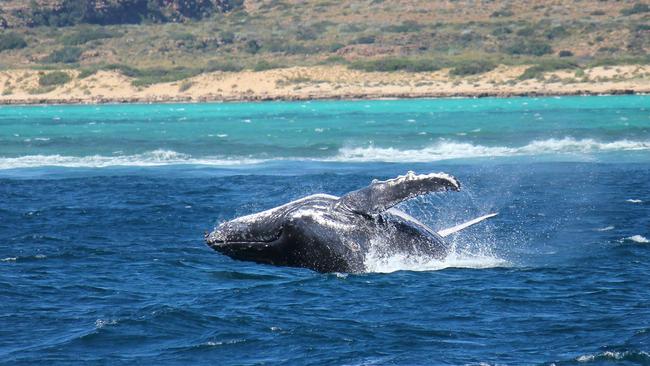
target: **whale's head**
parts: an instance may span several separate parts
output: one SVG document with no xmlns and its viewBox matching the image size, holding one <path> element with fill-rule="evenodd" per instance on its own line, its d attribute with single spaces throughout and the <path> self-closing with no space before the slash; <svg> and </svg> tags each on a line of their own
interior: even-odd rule
<svg viewBox="0 0 650 366">
<path fill-rule="evenodd" d="M 270 263 L 269 260 L 277 257 L 276 253 L 280 250 L 285 220 L 284 215 L 276 209 L 266 211 L 251 215 L 240 217 L 236 219 L 219 224 L 212 232 L 206 235 L 205 239 L 207 244 L 215 250 L 235 259 L 266 263 Z"/>
<path fill-rule="evenodd" d="M 300 266 L 301 263 L 315 263 L 309 267 L 322 267 L 326 271 L 331 261 L 325 259 L 339 256 L 338 252 L 348 250 L 338 245 L 345 237 L 346 230 L 355 227 L 349 221 L 354 214 L 348 213 L 331 212 L 330 208 L 337 197 L 320 194 L 306 197 L 282 206 L 258 213 L 241 217 L 221 223 L 210 233 L 205 236 L 206 243 L 213 249 L 234 259 L 268 264 Z"/>
</svg>

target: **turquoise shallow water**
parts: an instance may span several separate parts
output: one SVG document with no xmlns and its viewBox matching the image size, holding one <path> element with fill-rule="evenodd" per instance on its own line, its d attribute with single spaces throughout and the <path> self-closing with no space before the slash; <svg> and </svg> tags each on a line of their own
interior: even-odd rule
<svg viewBox="0 0 650 366">
<path fill-rule="evenodd" d="M 136 165 L 184 163 L 218 165 L 248 163 L 280 159 L 334 161 L 338 162 L 365 161 L 427 162 L 462 158 L 548 155 L 562 153 L 577 155 L 581 153 L 648 150 L 648 98 L 643 96 L 600 97 L 420 100 L 229 104 L 8 107 L 0 108 L 0 142 L 2 146 L 0 168 L 37 166 L 45 164 L 71 166 Z"/>
<path fill-rule="evenodd" d="M 515 365 L 650 364 L 650 97 L 643 96 L 303 102 L 285 103 L 0 107 L 0 364 L 291 364 L 323 365 L 502 364 Z M 498 217 L 450 238 L 454 249 L 447 258 L 367 258 L 368 274 L 326 274 L 233 261 L 209 249 L 202 241 L 203 232 L 221 221 L 279 205 L 308 194 L 323 192 L 338 195 L 367 185 L 372 179 L 391 178 L 406 171 L 446 171 L 462 180 L 463 192 L 425 196 L 400 207 L 437 230 L 489 212 L 500 212 Z"/>
</svg>

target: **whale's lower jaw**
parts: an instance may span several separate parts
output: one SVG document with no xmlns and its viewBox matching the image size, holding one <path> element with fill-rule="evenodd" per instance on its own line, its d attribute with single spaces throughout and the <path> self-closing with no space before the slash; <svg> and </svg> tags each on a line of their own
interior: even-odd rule
<svg viewBox="0 0 650 366">
<path fill-rule="evenodd" d="M 274 243 L 270 242 L 209 242 L 206 244 L 213 249 L 220 252 L 226 252 L 234 250 L 257 249 L 268 248 Z"/>
<path fill-rule="evenodd" d="M 352 273 L 360 273 L 365 272 L 365 267 L 362 260 L 364 254 L 357 258 L 345 258 L 338 256 L 332 256 L 321 253 L 308 253 L 304 251 L 295 252 L 288 249 L 296 244 L 281 239 L 273 242 L 209 242 L 208 246 L 214 250 L 234 260 L 285 267 L 304 268 L 323 273 L 343 272 Z"/>
<path fill-rule="evenodd" d="M 208 244 L 212 249 L 235 260 L 277 265 L 286 265 L 282 261 L 278 259 L 276 247 L 276 242 L 213 242 Z"/>
</svg>

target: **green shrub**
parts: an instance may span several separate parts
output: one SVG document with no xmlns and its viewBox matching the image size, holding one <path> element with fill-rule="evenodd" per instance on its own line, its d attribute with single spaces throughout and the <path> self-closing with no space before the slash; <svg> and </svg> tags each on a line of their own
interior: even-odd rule
<svg viewBox="0 0 650 366">
<path fill-rule="evenodd" d="M 78 77 L 81 79 L 94 74 L 99 70 L 116 71 L 127 77 L 133 78 L 132 84 L 136 86 L 145 86 L 160 83 L 172 82 L 190 78 L 204 72 L 216 71 L 218 67 L 215 63 L 204 68 L 187 68 L 183 67 L 167 68 L 146 68 L 140 69 L 120 64 L 112 64 L 96 65 L 82 69 Z M 241 66 L 236 69 L 241 70 Z"/>
<path fill-rule="evenodd" d="M 323 60 L 320 64 L 343 64 L 347 63 L 347 61 L 344 57 L 336 55 L 335 56 L 331 56 Z"/>
<path fill-rule="evenodd" d="M 20 35 L 13 32 L 8 33 L 0 34 L 0 52 L 6 50 L 17 49 L 21 49 L 27 47 L 27 43 L 24 38 Z"/>
<path fill-rule="evenodd" d="M 256 71 L 263 71 L 273 69 L 281 68 L 281 66 L 277 64 L 264 60 L 260 60 L 253 66 L 253 70 Z"/>
<path fill-rule="evenodd" d="M 117 71 L 123 75 L 129 77 L 137 77 L 141 75 L 139 70 L 129 66 L 120 64 L 110 64 L 101 66 L 102 71 L 103 70 L 112 71 Z"/>
<path fill-rule="evenodd" d="M 514 14 L 511 10 L 507 9 L 501 9 L 503 10 L 498 10 L 491 13 L 490 17 L 496 18 L 501 17 L 510 17 L 514 15 Z"/>
<path fill-rule="evenodd" d="M 159 68 L 135 69 L 124 67 L 119 70 L 127 76 L 136 78 L 132 83 L 135 86 L 146 86 L 159 83 L 171 82 L 186 79 L 195 76 L 201 72 L 201 70 L 180 67 L 169 69 Z"/>
<path fill-rule="evenodd" d="M 429 72 L 438 70 L 443 67 L 438 63 L 436 61 L 424 59 L 415 59 L 390 57 L 382 59 L 366 61 L 359 61 L 355 62 L 350 65 L 351 68 L 370 72 L 410 71 L 408 72 Z"/>
<path fill-rule="evenodd" d="M 536 28 L 529 26 L 522 28 L 517 31 L 516 34 L 523 37 L 528 37 L 534 35 L 535 31 L 535 29 Z"/>
<path fill-rule="evenodd" d="M 191 42 L 195 40 L 196 40 L 196 36 L 194 34 L 187 32 L 170 32 L 169 36 L 172 40 L 179 41 L 184 41 Z"/>
<path fill-rule="evenodd" d="M 189 80 L 184 80 L 179 86 L 179 92 L 184 92 L 190 89 L 194 84 L 195 83 Z"/>
<path fill-rule="evenodd" d="M 366 35 L 368 36 L 363 36 L 359 37 L 352 41 L 352 44 L 371 44 L 375 43 L 376 39 L 377 38 L 373 35 Z"/>
<path fill-rule="evenodd" d="M 509 27 L 505 26 L 501 26 L 496 28 L 492 31 L 492 35 L 497 36 L 504 36 L 512 33 L 512 31 Z"/>
<path fill-rule="evenodd" d="M 328 46 L 328 50 L 331 52 L 335 52 L 344 47 L 345 47 L 345 45 L 340 43 L 335 43 L 337 42 L 333 43 Z"/>
<path fill-rule="evenodd" d="M 224 31 L 219 34 L 219 36 L 221 40 L 224 44 L 230 44 L 234 43 L 235 39 L 235 34 L 232 32 L 228 31 Z"/>
<path fill-rule="evenodd" d="M 487 60 L 477 60 L 475 61 L 465 61 L 461 62 L 456 66 L 449 71 L 451 75 L 459 76 L 463 76 L 481 74 L 493 70 L 498 66 L 495 63 Z"/>
<path fill-rule="evenodd" d="M 359 23 L 346 23 L 341 26 L 341 31 L 345 33 L 358 33 L 364 31 L 367 27 L 367 25 Z"/>
<path fill-rule="evenodd" d="M 283 41 L 283 40 L 276 39 L 274 40 L 270 40 L 264 44 L 264 50 L 271 52 L 280 52 L 292 55 L 300 54 L 302 55 L 316 53 L 321 51 L 313 47 L 309 47 L 299 43 Z"/>
<path fill-rule="evenodd" d="M 77 79 L 82 79 L 86 78 L 95 74 L 99 71 L 98 68 L 94 67 L 89 67 L 91 68 L 84 68 L 80 70 L 80 72 L 77 77 L 79 78 Z"/>
<path fill-rule="evenodd" d="M 398 25 L 390 25 L 382 28 L 383 31 L 397 33 L 403 33 L 416 32 L 420 31 L 424 26 L 414 21 L 405 21 Z"/>
<path fill-rule="evenodd" d="M 103 29 L 83 28 L 78 31 L 73 33 L 64 35 L 61 39 L 61 42 L 65 45 L 70 46 L 74 46 L 81 45 L 94 40 L 104 39 L 111 38 L 118 36 L 117 34 Z"/>
<path fill-rule="evenodd" d="M 542 76 L 546 72 L 548 72 L 565 69 L 574 69 L 579 68 L 577 64 L 573 62 L 564 60 L 547 60 L 531 67 L 527 68 L 522 75 L 518 76 L 520 80 L 523 80 L 535 78 Z"/>
<path fill-rule="evenodd" d="M 562 50 L 558 53 L 559 57 L 570 57 L 574 55 L 572 51 L 568 50 Z"/>
<path fill-rule="evenodd" d="M 256 54 L 261 48 L 261 46 L 257 40 L 250 40 L 246 42 L 244 48 L 245 51 L 252 54 Z"/>
<path fill-rule="evenodd" d="M 305 41 L 318 39 L 320 33 L 317 29 L 308 27 L 299 27 L 296 31 L 296 39 L 299 40 Z"/>
<path fill-rule="evenodd" d="M 79 61 L 82 51 L 79 47 L 71 47 L 67 46 L 62 49 L 54 51 L 43 60 L 44 62 L 49 63 L 75 63 Z"/>
<path fill-rule="evenodd" d="M 636 64 L 641 65 L 650 63 L 650 55 L 647 54 L 642 56 L 633 56 L 621 57 L 611 58 L 613 57 L 605 58 L 601 58 L 591 62 L 586 66 L 591 68 L 601 66 L 607 66 L 630 65 L 634 65 Z"/>
<path fill-rule="evenodd" d="M 215 60 L 210 60 L 204 70 L 206 72 L 213 72 L 217 71 L 230 72 L 237 72 L 243 70 L 244 68 L 242 65 L 231 62 L 226 62 Z"/>
<path fill-rule="evenodd" d="M 139 69 L 120 64 L 108 64 L 106 65 L 99 65 L 83 70 L 81 75 L 84 74 L 84 70 L 87 70 L 85 77 L 92 75 L 99 70 L 116 71 L 127 77 L 133 78 L 132 84 L 136 86 L 147 86 L 152 84 L 172 82 L 189 78 L 200 74 L 204 70 L 198 69 L 181 67 L 171 68 L 149 68 Z"/>
<path fill-rule="evenodd" d="M 640 3 L 636 3 L 630 8 L 626 8 L 621 10 L 621 14 L 628 16 L 630 15 L 643 13 L 648 12 L 650 12 L 650 5 L 643 3 L 638 2 Z"/>
<path fill-rule="evenodd" d="M 56 89 L 56 86 L 46 86 L 48 87 L 43 87 L 31 88 L 26 91 L 31 95 L 43 94 L 48 93 Z"/>
<path fill-rule="evenodd" d="M 569 33 L 564 26 L 557 26 L 546 30 L 544 33 L 544 37 L 545 35 L 548 40 L 554 39 L 563 38 L 569 35 Z"/>
<path fill-rule="evenodd" d="M 547 43 L 542 41 L 536 40 L 528 40 L 520 39 L 505 48 L 506 52 L 513 55 L 528 55 L 541 56 L 552 52 L 552 47 Z"/>
<path fill-rule="evenodd" d="M 48 73 L 39 75 L 39 85 L 42 87 L 46 87 L 62 85 L 67 83 L 72 80 L 68 73 L 60 71 L 56 71 Z"/>
<path fill-rule="evenodd" d="M 615 47 L 600 47 L 598 50 L 598 52 L 605 53 L 615 53 L 619 51 L 619 48 Z"/>
</svg>

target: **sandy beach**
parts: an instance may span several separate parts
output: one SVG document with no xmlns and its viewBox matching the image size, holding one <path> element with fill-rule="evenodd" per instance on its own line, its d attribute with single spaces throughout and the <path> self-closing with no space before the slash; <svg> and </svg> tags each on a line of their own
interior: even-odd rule
<svg viewBox="0 0 650 366">
<path fill-rule="evenodd" d="M 72 77 L 70 82 L 47 89 L 38 86 L 39 76 L 49 72 L 29 69 L 19 69 L 0 72 L 0 85 L 5 86 L 0 98 L 0 104 L 52 104 L 184 102 L 341 99 L 416 98 L 439 97 L 478 97 L 493 96 L 497 97 L 547 95 L 582 95 L 650 93 L 650 65 L 633 65 L 589 68 L 578 74 L 573 69 L 545 73 L 542 78 L 519 80 L 520 76 L 528 66 L 502 66 L 483 74 L 466 77 L 452 77 L 447 69 L 431 72 L 414 73 L 404 72 L 367 72 L 351 70 L 344 66 L 295 67 L 263 71 L 219 72 L 204 74 L 184 80 L 141 87 L 134 86 L 131 79 L 115 71 L 101 71 L 81 79 L 77 70 L 64 70 Z"/>
</svg>

